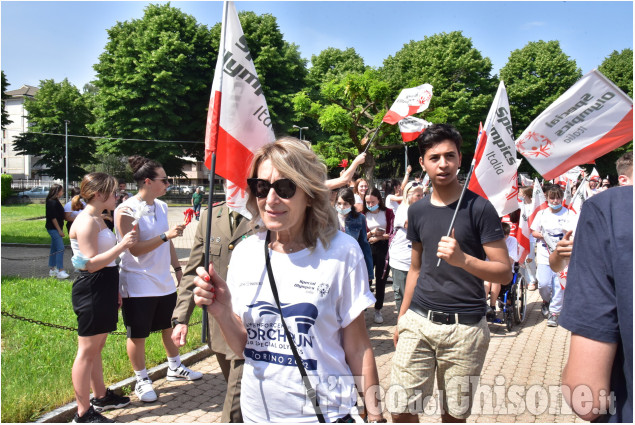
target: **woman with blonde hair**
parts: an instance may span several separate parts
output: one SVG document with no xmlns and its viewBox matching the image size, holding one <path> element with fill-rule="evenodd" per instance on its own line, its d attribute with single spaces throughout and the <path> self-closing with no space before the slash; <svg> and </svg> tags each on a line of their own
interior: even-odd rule
<svg viewBox="0 0 635 425">
<path fill-rule="evenodd" d="M 373 352 L 365 326 L 364 309 L 373 304 L 374 299 L 368 288 L 366 265 L 357 241 L 339 230 L 336 213 L 329 203 L 329 191 L 325 185 L 326 167 L 306 144 L 294 138 L 283 138 L 263 147 L 255 153 L 249 173 L 247 206 L 253 215 L 253 221 L 264 224 L 260 232 L 239 243 L 232 256 L 226 283 L 210 268 L 209 273 L 201 267 L 197 269 L 195 303 L 205 305 L 218 322 L 229 345 L 236 354 L 245 357 L 241 391 L 241 406 L 245 422 L 317 422 L 349 422 L 358 417 L 353 377 L 362 377 L 364 400 L 371 421 L 383 421 L 377 393 L 378 377 Z M 314 411 L 304 407 L 308 396 L 317 390 L 317 397 L 310 397 Z"/>
<path fill-rule="evenodd" d="M 91 173 L 84 177 L 80 186 L 80 195 L 88 204 L 75 218 L 69 236 L 74 255 L 73 262 L 80 272 L 72 287 L 72 303 L 78 322 L 78 351 L 72 370 L 72 377 L 78 408 L 73 422 L 115 422 L 102 416 L 99 412 L 115 408 L 123 407 L 131 402 L 129 398 L 116 395 L 104 385 L 101 353 L 107 338 L 108 333 L 117 330 L 118 310 L 121 303 L 118 290 L 119 275 L 115 260 L 120 254 L 135 244 L 137 239 L 137 231 L 130 232 L 118 245 L 114 235 L 107 227 L 100 212 L 106 208 L 114 208 L 116 201 L 116 178 L 104 173 Z M 91 385 L 95 398 L 90 399 Z"/>
</svg>

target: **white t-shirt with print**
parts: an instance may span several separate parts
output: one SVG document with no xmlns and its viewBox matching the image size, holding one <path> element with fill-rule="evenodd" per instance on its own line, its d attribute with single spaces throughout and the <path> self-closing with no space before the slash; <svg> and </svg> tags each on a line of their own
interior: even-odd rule
<svg viewBox="0 0 635 425">
<path fill-rule="evenodd" d="M 575 214 L 570 212 L 567 208 L 563 207 L 555 213 L 549 208 L 539 211 L 536 216 L 531 226 L 531 230 L 540 232 L 544 235 L 546 234 L 552 239 L 554 244 L 561 240 L 566 232 L 575 228 Z M 536 250 L 536 263 L 549 265 L 549 253 L 545 240 L 538 240 Z"/>
<path fill-rule="evenodd" d="M 168 295 L 176 292 L 176 286 L 170 271 L 171 264 L 170 241 L 163 243 L 148 253 L 136 257 L 126 250 L 120 255 L 121 261 L 119 279 L 121 296 L 125 298 L 134 297 L 152 297 Z M 151 239 L 169 230 L 168 219 L 168 208 L 165 202 L 155 199 L 154 204 L 148 207 L 153 214 L 142 217 L 137 226 L 138 240 L 143 241 Z M 115 215 L 120 214 L 122 209 L 127 207 L 134 211 L 139 208 L 141 201 L 135 196 L 126 200 L 116 208 Z M 119 243 L 122 239 L 122 235 L 117 227 L 116 234 Z"/>
<path fill-rule="evenodd" d="M 271 264 L 287 326 L 294 337 L 298 350 L 314 388 L 318 391 L 319 403 L 328 423 L 351 413 L 356 413 L 355 402 L 357 397 L 352 385 L 351 371 L 346 362 L 342 341 L 342 331 L 368 307 L 374 304 L 375 299 L 369 289 L 366 265 L 358 242 L 343 232 L 337 232 L 326 250 L 319 241 L 314 250 L 305 249 L 295 253 L 285 254 L 270 250 Z M 231 291 L 233 308 L 247 330 L 247 341 L 244 353 L 245 362 L 241 387 L 241 408 L 246 422 L 316 422 L 315 412 L 309 401 L 291 350 L 288 344 L 268 278 L 265 262 L 264 245 L 265 231 L 248 238 L 236 247 L 230 262 L 227 281 Z"/>
</svg>

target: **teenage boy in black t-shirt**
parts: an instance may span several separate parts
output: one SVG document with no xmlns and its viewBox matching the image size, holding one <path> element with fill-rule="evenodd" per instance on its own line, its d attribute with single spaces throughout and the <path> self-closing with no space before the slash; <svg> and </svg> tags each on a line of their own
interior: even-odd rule
<svg viewBox="0 0 635 425">
<path fill-rule="evenodd" d="M 437 124 L 427 129 L 417 140 L 421 156 L 420 163 L 427 173 L 433 186 L 431 195 L 410 206 L 408 213 L 409 226 L 407 236 L 412 242 L 412 256 L 397 329 L 394 336 L 396 347 L 392 368 L 392 385 L 401 387 L 390 402 L 394 422 L 417 422 L 427 397 L 432 395 L 435 375 L 442 395 L 442 421 L 447 422 L 464 422 L 470 414 L 473 393 L 476 388 L 489 343 L 489 331 L 485 317 L 486 310 L 484 280 L 498 282 L 510 281 L 512 277 L 504 235 L 497 213 L 490 203 L 469 190 L 465 193 L 450 237 L 445 236 L 449 227 L 462 190 L 457 178 L 457 171 L 461 162 L 460 146 L 462 141 L 460 134 L 451 125 Z M 443 261 L 438 268 L 436 263 L 440 257 Z"/>
</svg>

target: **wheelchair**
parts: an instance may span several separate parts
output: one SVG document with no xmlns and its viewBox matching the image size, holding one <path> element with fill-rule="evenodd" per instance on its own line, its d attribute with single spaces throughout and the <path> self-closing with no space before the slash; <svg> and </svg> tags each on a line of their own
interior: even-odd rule
<svg viewBox="0 0 635 425">
<path fill-rule="evenodd" d="M 514 325 L 520 325 L 525 320 L 527 309 L 527 284 L 523 276 L 520 272 L 519 264 L 515 262 L 513 278 L 510 283 L 501 286 L 501 290 L 497 301 L 498 307 L 501 314 L 501 318 L 496 317 L 492 322 L 505 324 L 507 331 L 511 331 Z"/>
</svg>

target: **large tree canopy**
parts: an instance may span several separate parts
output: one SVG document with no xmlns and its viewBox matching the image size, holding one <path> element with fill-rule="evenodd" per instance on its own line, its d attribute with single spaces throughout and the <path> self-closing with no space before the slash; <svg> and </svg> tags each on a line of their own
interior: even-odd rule
<svg viewBox="0 0 635 425">
<path fill-rule="evenodd" d="M 79 90 L 66 79 L 60 83 L 56 83 L 52 80 L 45 80 L 41 81 L 39 90 L 32 99 L 26 97 L 25 108 L 29 115 L 29 132 L 21 134 L 14 141 L 16 151 L 23 154 L 33 155 L 39 158 L 35 165 L 42 165 L 44 173 L 58 179 L 65 179 L 65 120 L 68 120 L 68 134 L 83 136 L 91 135 L 87 126 L 93 122 L 93 116 L 87 104 L 87 99 L 80 94 Z M 89 138 L 68 137 L 69 181 L 81 180 L 86 171 L 82 166 L 94 162 L 95 143 Z M 58 135 L 37 134 L 39 133 L 54 133 Z"/>
<path fill-rule="evenodd" d="M 569 58 L 561 49 L 558 41 L 540 41 L 536 42 L 530 42 L 523 48 L 512 51 L 506 64 L 501 70 L 500 77 L 506 85 L 512 118 L 514 132 L 517 138 L 535 118 L 578 80 L 582 75 L 574 60 Z"/>
<path fill-rule="evenodd" d="M 491 76 L 492 66 L 491 60 L 483 56 L 473 45 L 471 39 L 464 36 L 460 30 L 455 32 L 435 34 L 418 41 L 411 41 L 393 56 L 387 58 L 381 71 L 384 79 L 389 83 L 395 98 L 402 89 L 428 83 L 433 86 L 433 96 L 429 107 L 421 116 L 428 121 L 435 123 L 448 123 L 454 125 L 462 135 L 465 142 L 462 151 L 469 156 L 472 155 L 480 121 L 484 121 L 496 91 L 497 81 Z"/>
<path fill-rule="evenodd" d="M 344 158 L 351 159 L 365 149 L 364 140 L 370 138 L 380 123 L 390 98 L 390 91 L 388 85 L 377 71 L 364 65 L 362 58 L 352 49 L 341 50 L 330 47 L 312 58 L 313 66 L 309 73 L 310 86 L 295 96 L 294 101 L 296 110 L 304 123 L 313 119 L 321 131 L 310 131 L 314 136 L 314 146 L 317 153 L 323 156 L 329 169 L 335 167 Z M 375 162 L 373 156 L 369 155 L 364 166 L 367 177 L 371 178 Z M 385 134 L 380 134 L 378 141 L 383 138 Z"/>
<path fill-rule="evenodd" d="M 176 141 L 203 141 L 207 109 L 217 51 L 209 29 L 178 9 L 167 5 L 148 5 L 142 18 L 118 23 L 107 31 L 109 39 L 96 65 L 97 79 L 93 84 L 97 87 L 94 131 L 97 135 L 117 138 L 146 139 Z M 178 157 L 189 155 L 201 158 L 203 153 L 203 145 L 179 142 L 168 143 L 118 140 L 107 139 L 100 142 L 101 152 L 123 155 L 140 154 L 161 162 L 169 175 L 179 175 L 185 162 Z"/>
<path fill-rule="evenodd" d="M 598 68 L 598 70 L 611 80 L 622 90 L 632 98 L 633 96 L 633 49 L 627 48 L 620 52 L 614 51 L 607 57 L 604 60 Z"/>
</svg>

